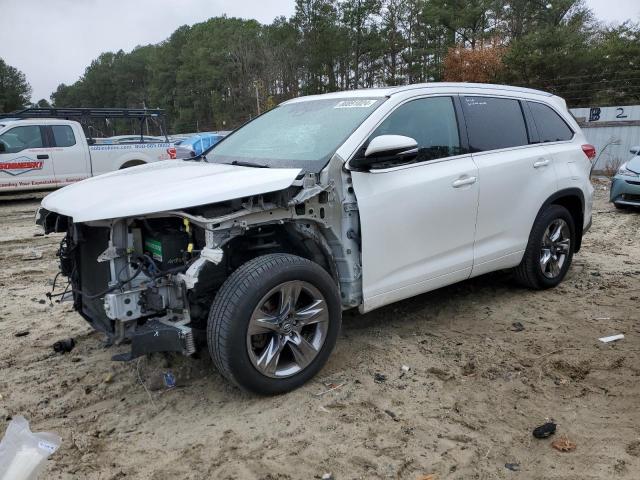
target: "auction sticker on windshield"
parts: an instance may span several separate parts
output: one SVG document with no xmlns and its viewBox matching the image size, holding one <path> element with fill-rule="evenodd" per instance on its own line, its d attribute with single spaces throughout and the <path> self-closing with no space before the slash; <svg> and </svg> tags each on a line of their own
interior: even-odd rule
<svg viewBox="0 0 640 480">
<path fill-rule="evenodd" d="M 338 109 L 345 108 L 368 108 L 375 104 L 378 100 L 370 99 L 365 99 L 361 100 L 347 100 L 339 102 L 334 108 Z"/>
</svg>

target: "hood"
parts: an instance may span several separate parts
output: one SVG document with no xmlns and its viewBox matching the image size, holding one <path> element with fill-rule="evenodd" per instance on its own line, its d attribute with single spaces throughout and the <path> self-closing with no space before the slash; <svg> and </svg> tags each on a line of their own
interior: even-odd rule
<svg viewBox="0 0 640 480">
<path fill-rule="evenodd" d="M 300 173 L 300 169 L 272 169 L 169 160 L 112 172 L 76 183 L 54 192 L 44 198 L 42 206 L 47 210 L 71 217 L 75 223 L 135 216 L 198 206 L 281 190 L 290 187 Z"/>
<path fill-rule="evenodd" d="M 639 174 L 640 174 L 640 156 L 637 155 L 627 162 L 626 167 L 627 169 Z"/>
</svg>

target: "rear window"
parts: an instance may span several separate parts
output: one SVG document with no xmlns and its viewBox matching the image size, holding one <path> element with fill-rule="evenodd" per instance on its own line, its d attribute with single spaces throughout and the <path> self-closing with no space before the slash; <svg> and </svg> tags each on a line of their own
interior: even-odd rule
<svg viewBox="0 0 640 480">
<path fill-rule="evenodd" d="M 553 109 L 546 105 L 535 102 L 528 102 L 540 137 L 540 142 L 551 142 L 572 140 L 574 133 L 567 124 Z"/>
<path fill-rule="evenodd" d="M 56 147 L 68 147 L 72 146 L 76 144 L 75 136 L 71 127 L 67 125 L 55 125 L 51 127 Z"/>
<path fill-rule="evenodd" d="M 472 96 L 474 97 L 465 97 L 463 102 L 471 152 L 480 152 L 528 145 L 529 141 L 524 115 L 519 101 L 510 99 Z"/>
</svg>

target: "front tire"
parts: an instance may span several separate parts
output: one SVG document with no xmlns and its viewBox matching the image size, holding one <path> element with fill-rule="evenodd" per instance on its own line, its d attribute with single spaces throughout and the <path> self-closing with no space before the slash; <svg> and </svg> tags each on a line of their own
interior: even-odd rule
<svg viewBox="0 0 640 480">
<path fill-rule="evenodd" d="M 539 214 L 534 223 L 523 258 L 519 266 L 514 269 L 515 276 L 518 282 L 524 286 L 533 289 L 546 289 L 555 287 L 563 280 L 571 264 L 576 242 L 575 226 L 573 218 L 567 209 L 559 205 L 549 205 Z"/>
<path fill-rule="evenodd" d="M 241 388 L 259 394 L 279 394 L 295 389 L 310 379 L 323 367 L 335 345 L 341 324 L 341 304 L 336 282 L 322 267 L 306 259 L 288 254 L 270 254 L 253 259 L 240 267 L 226 280 L 217 294 L 210 310 L 207 328 L 207 336 L 209 351 L 215 365 L 223 376 Z"/>
</svg>

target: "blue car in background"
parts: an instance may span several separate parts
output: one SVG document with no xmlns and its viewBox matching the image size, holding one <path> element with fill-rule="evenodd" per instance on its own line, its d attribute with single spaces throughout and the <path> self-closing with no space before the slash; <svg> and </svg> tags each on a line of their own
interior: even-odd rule
<svg viewBox="0 0 640 480">
<path fill-rule="evenodd" d="M 199 156 L 206 150 L 216 144 L 226 136 L 221 133 L 210 132 L 208 133 L 200 133 L 188 137 L 175 143 L 176 153 L 176 158 L 181 159 L 187 159 Z"/>
<path fill-rule="evenodd" d="M 612 181 L 610 195 L 610 201 L 619 209 L 623 209 L 629 207 L 640 207 L 640 146 L 631 148 L 631 152 L 634 156 L 633 158 L 621 166 Z"/>
</svg>

